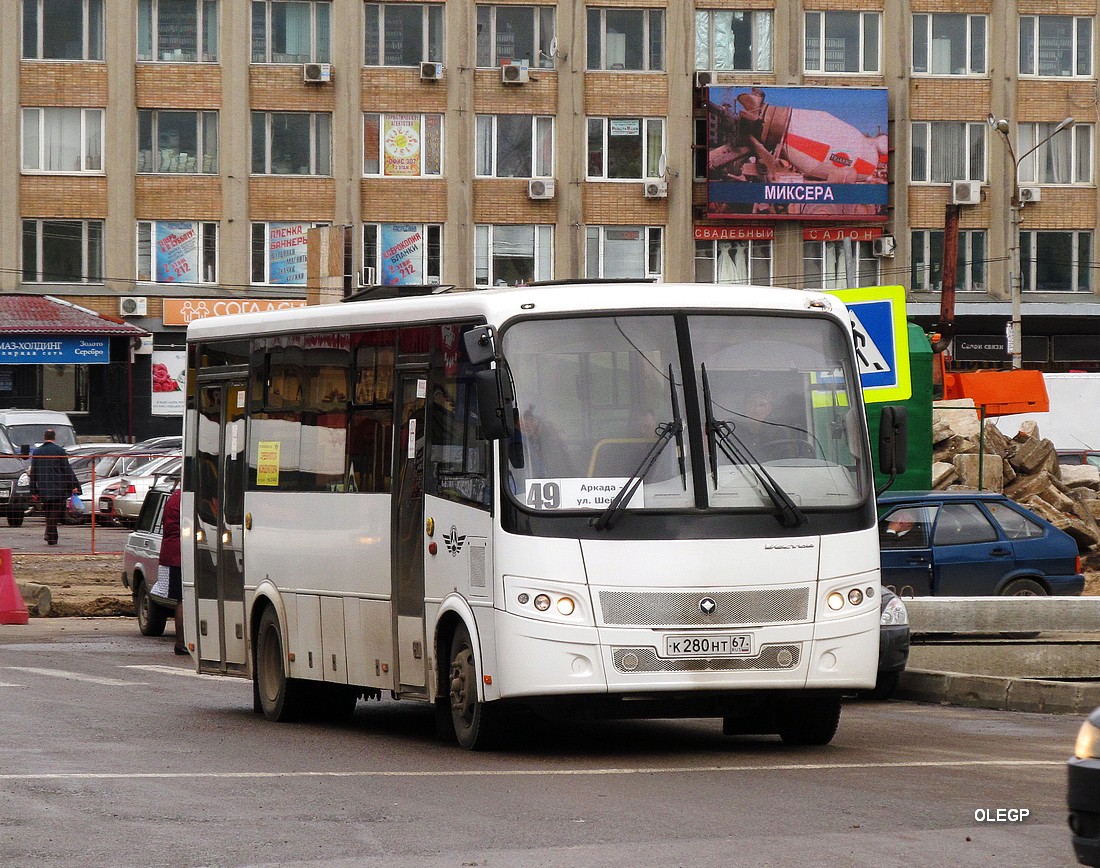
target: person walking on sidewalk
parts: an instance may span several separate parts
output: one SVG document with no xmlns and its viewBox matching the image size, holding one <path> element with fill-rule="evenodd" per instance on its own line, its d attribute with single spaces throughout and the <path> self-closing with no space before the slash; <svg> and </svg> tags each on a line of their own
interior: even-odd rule
<svg viewBox="0 0 1100 868">
<path fill-rule="evenodd" d="M 176 601 L 174 614 L 175 630 L 175 653 L 181 655 L 189 653 L 184 643 L 182 605 L 181 543 L 180 534 L 180 489 L 178 485 L 165 502 L 162 518 L 162 540 L 160 554 L 160 566 L 167 567 L 169 575 L 169 587 L 168 596 Z"/>
<path fill-rule="evenodd" d="M 71 466 L 66 451 L 55 442 L 56 434 L 55 429 L 47 428 L 43 435 L 45 441 L 32 452 L 30 471 L 31 494 L 43 508 L 46 522 L 45 541 L 48 545 L 58 545 L 58 525 L 65 513 L 66 502 L 72 494 L 80 492 L 80 484 Z"/>
</svg>

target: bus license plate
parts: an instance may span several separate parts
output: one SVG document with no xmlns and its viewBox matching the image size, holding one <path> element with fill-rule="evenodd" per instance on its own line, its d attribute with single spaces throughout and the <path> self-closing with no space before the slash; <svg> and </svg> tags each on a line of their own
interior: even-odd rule
<svg viewBox="0 0 1100 868">
<path fill-rule="evenodd" d="M 752 634 L 744 633 L 742 634 L 696 635 L 674 635 L 665 637 L 665 657 L 739 657 L 752 655 Z"/>
</svg>

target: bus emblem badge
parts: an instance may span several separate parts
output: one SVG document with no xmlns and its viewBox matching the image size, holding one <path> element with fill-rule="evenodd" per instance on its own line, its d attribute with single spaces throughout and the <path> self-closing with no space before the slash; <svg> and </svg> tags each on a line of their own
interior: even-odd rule
<svg viewBox="0 0 1100 868">
<path fill-rule="evenodd" d="M 716 609 L 716 603 L 711 597 L 703 597 L 699 603 L 699 607 L 703 614 L 708 615 L 713 614 Z"/>
<path fill-rule="evenodd" d="M 466 535 L 459 535 L 456 526 L 452 525 L 450 531 L 445 534 L 443 538 L 447 548 L 452 556 L 456 556 L 461 551 L 466 539 Z"/>
</svg>

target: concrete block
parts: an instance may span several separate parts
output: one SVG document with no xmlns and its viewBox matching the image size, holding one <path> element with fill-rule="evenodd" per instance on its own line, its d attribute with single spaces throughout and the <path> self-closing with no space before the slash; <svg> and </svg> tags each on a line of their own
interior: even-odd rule
<svg viewBox="0 0 1100 868">
<path fill-rule="evenodd" d="M 1001 709 L 1006 708 L 1010 679 L 998 677 L 950 673 L 945 692 L 945 701 L 951 704 L 967 707 Z"/>
<path fill-rule="evenodd" d="M 953 463 L 939 461 L 932 464 L 932 488 L 935 490 L 941 490 L 955 481 L 957 476 Z"/>
<path fill-rule="evenodd" d="M 936 402 L 933 407 L 933 425 L 938 421 L 946 423 L 955 433 L 963 437 L 977 440 L 980 433 L 980 427 L 979 412 L 975 409 L 973 400 L 967 398 Z"/>
<path fill-rule="evenodd" d="M 1078 698 L 1076 688 L 1078 684 L 1040 680 L 1017 679 L 1011 681 L 1008 689 L 1006 706 L 1009 710 L 1039 713 L 1064 714 L 1073 714 L 1077 712 Z"/>
<path fill-rule="evenodd" d="M 961 633 L 968 634 L 1031 633 L 1075 633 L 1094 634 L 1100 632 L 1100 597 L 918 597 L 905 599 L 912 635 Z"/>
<path fill-rule="evenodd" d="M 1079 465 L 1061 465 L 1060 470 L 1061 479 L 1064 484 L 1071 488 L 1083 487 L 1095 491 L 1100 489 L 1100 467 L 1089 464 Z"/>
<path fill-rule="evenodd" d="M 956 455 L 953 464 L 962 484 L 970 488 L 998 492 L 1003 491 L 1003 484 L 1002 457 L 992 453 L 987 453 L 983 455 L 974 454 Z"/>
</svg>

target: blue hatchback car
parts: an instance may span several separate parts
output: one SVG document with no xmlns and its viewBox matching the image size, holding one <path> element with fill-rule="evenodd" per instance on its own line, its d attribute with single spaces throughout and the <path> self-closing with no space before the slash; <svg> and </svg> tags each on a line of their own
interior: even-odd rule
<svg viewBox="0 0 1100 868">
<path fill-rule="evenodd" d="M 1076 540 L 1031 511 L 998 492 L 900 492 L 879 497 L 882 584 L 901 596 L 972 596 L 1003 595 L 1016 596 L 1079 595 L 1085 584 Z"/>
</svg>

